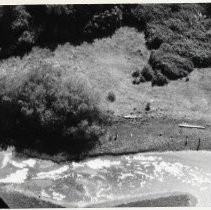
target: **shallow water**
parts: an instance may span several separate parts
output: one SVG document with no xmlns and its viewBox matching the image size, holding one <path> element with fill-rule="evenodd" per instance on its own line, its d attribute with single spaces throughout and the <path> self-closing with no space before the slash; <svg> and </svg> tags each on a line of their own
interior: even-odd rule
<svg viewBox="0 0 211 210">
<path fill-rule="evenodd" d="M 36 197 L 69 207 L 77 206 L 82 207 L 86 206 L 99 205 L 103 202 L 103 207 L 109 206 L 122 200 L 137 200 L 137 199 L 160 194 L 168 194 L 177 192 L 188 193 L 197 198 L 197 206 L 211 206 L 211 168 L 210 164 L 211 158 L 211 152 L 205 151 L 188 151 L 174 152 L 152 153 L 143 153 L 114 157 L 109 156 L 97 158 L 92 158 L 84 161 L 59 164 L 38 159 L 27 159 L 14 157 L 11 151 L 0 152 L 0 187 L 6 191 L 20 192 L 24 194 Z"/>
</svg>

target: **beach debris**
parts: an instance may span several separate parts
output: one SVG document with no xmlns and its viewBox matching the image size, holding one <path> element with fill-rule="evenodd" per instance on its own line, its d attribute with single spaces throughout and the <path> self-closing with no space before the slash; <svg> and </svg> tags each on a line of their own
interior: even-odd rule
<svg viewBox="0 0 211 210">
<path fill-rule="evenodd" d="M 196 150 L 198 151 L 200 148 L 201 139 L 199 137 L 197 148 Z"/>
<path fill-rule="evenodd" d="M 188 136 L 186 136 L 185 145 L 186 147 L 188 143 Z"/>
<path fill-rule="evenodd" d="M 179 123 L 179 127 L 190 128 L 205 129 L 205 127 L 204 126 L 196 125 L 195 125 L 184 123 L 180 124 Z"/>
<path fill-rule="evenodd" d="M 150 108 L 151 105 L 149 101 L 146 105 L 145 110 L 146 111 L 150 111 L 151 107 Z"/>
<path fill-rule="evenodd" d="M 123 117 L 123 118 L 128 119 L 132 119 L 141 118 L 141 115 L 126 115 L 124 116 Z"/>
<path fill-rule="evenodd" d="M 115 132 L 114 141 L 116 141 L 118 137 L 118 131 L 116 130 Z"/>
</svg>

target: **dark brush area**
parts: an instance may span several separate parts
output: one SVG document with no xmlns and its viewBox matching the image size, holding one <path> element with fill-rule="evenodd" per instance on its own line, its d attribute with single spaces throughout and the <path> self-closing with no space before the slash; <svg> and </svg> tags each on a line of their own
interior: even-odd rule
<svg viewBox="0 0 211 210">
<path fill-rule="evenodd" d="M 151 80 L 154 84 L 161 85 L 165 84 L 164 79 L 156 72 L 160 72 L 167 79 L 172 80 L 187 76 L 188 73 L 192 71 L 194 67 L 209 67 L 211 64 L 211 33 L 210 4 L 163 4 L 155 5 L 151 4 L 147 5 L 123 5 L 54 5 L 0 6 L 0 24 L 1 28 L 0 41 L 0 58 L 6 58 L 12 55 L 22 55 L 30 51 L 33 46 L 40 46 L 54 49 L 58 44 L 68 42 L 72 44 L 77 45 L 85 41 L 91 42 L 94 38 L 100 38 L 112 35 L 116 29 L 122 26 L 132 26 L 145 33 L 147 48 L 156 50 L 150 58 L 149 63 L 152 67 L 156 77 L 150 78 L 146 73 L 146 69 L 143 70 L 143 78 L 140 82 Z"/>
<path fill-rule="evenodd" d="M 62 69 L 45 64 L 42 64 L 34 68 L 28 73 L 24 75 L 20 74 L 13 77 L 9 77 L 5 78 L 0 81 L 0 136 L 1 140 L 0 144 L 4 147 L 10 145 L 15 146 L 17 150 L 28 148 L 49 154 L 54 154 L 63 151 L 65 151 L 79 156 L 89 150 L 95 145 L 99 138 L 103 133 L 103 127 L 109 123 L 109 114 L 101 111 L 98 104 L 99 100 L 96 94 L 92 93 L 85 84 L 75 78 L 73 79 L 69 78 L 64 81 L 61 73 Z"/>
</svg>

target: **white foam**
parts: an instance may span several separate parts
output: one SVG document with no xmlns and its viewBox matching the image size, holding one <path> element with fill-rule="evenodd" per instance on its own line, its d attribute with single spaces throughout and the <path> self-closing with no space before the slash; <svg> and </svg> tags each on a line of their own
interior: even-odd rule
<svg viewBox="0 0 211 210">
<path fill-rule="evenodd" d="M 33 168 L 35 166 L 36 162 L 37 161 L 33 159 L 29 159 L 22 162 L 22 163 L 29 167 Z"/>
<path fill-rule="evenodd" d="M 161 162 L 158 164 L 154 164 L 155 168 L 156 171 L 160 173 L 165 172 L 166 172 L 171 175 L 178 177 L 184 176 L 183 170 L 184 168 L 182 164 L 174 164 L 162 161 L 163 162 Z"/>
<path fill-rule="evenodd" d="M 36 162 L 37 161 L 33 159 L 29 159 L 21 162 L 13 161 L 15 160 L 10 161 L 10 162 L 14 167 L 19 168 L 31 167 L 31 168 L 35 166 Z"/>
<path fill-rule="evenodd" d="M 26 165 L 24 163 L 18 162 L 12 160 L 10 163 L 15 167 L 18 168 L 24 168 Z"/>
<path fill-rule="evenodd" d="M 24 169 L 18 170 L 16 172 L 9 175 L 5 178 L 4 179 L 0 179 L 0 183 L 14 183 L 19 184 L 24 183 L 24 182 L 27 178 L 28 173 L 29 169 L 25 168 Z"/>
<path fill-rule="evenodd" d="M 53 192 L 53 199 L 56 200 L 60 201 L 64 199 L 66 196 L 61 194 L 57 192 Z"/>
<path fill-rule="evenodd" d="M 196 173 L 192 172 L 190 173 L 191 179 L 191 184 L 194 186 L 202 186 L 202 184 L 211 184 L 211 180 L 209 178 L 202 174 L 198 174 L 195 172 Z"/>
<path fill-rule="evenodd" d="M 65 165 L 67 166 L 64 166 L 58 169 L 46 172 L 41 172 L 36 175 L 38 176 L 33 179 L 51 179 L 55 180 L 58 179 L 63 178 L 65 177 L 60 175 L 65 172 L 69 169 L 69 166 Z"/>
<path fill-rule="evenodd" d="M 135 154 L 133 158 L 134 160 L 147 161 L 151 161 L 149 162 L 155 161 L 159 161 L 163 159 L 161 157 L 153 156 L 146 156 L 139 154 L 136 155 Z"/>
<path fill-rule="evenodd" d="M 85 164 L 75 163 L 77 162 L 72 162 L 72 167 L 74 168 L 83 167 L 84 165 Z"/>
<path fill-rule="evenodd" d="M 8 163 L 9 163 L 12 157 L 12 153 L 5 153 L 2 163 L 1 169 L 2 168 L 6 167 Z"/>
<path fill-rule="evenodd" d="M 42 198 L 43 197 L 50 198 L 51 196 L 44 191 L 46 190 L 42 190 L 41 193 Z"/>
<path fill-rule="evenodd" d="M 148 175 L 148 174 L 143 172 L 139 170 L 135 171 L 136 174 L 142 175 L 147 178 L 152 179 L 154 179 L 154 177 L 150 175 Z"/>
<path fill-rule="evenodd" d="M 112 161 L 108 160 L 94 159 L 96 160 L 91 160 L 86 162 L 86 165 L 90 168 L 95 169 L 110 168 L 111 166 L 115 166 L 120 165 L 121 162 L 119 161 Z"/>
<path fill-rule="evenodd" d="M 208 187 L 202 187 L 201 186 L 200 191 L 203 191 L 208 190 Z"/>
<path fill-rule="evenodd" d="M 120 177 L 118 178 L 122 180 L 122 179 L 126 179 L 128 177 L 134 177 L 134 175 L 130 173 L 122 173 Z"/>
</svg>

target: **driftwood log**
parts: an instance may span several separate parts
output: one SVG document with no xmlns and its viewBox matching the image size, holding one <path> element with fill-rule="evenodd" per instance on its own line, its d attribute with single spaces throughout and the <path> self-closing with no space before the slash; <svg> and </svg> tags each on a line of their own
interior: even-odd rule
<svg viewBox="0 0 211 210">
<path fill-rule="evenodd" d="M 204 126 L 196 125 L 187 124 L 183 123 L 184 124 L 179 124 L 179 127 L 190 128 L 202 129 L 206 129 L 205 128 Z"/>
</svg>

